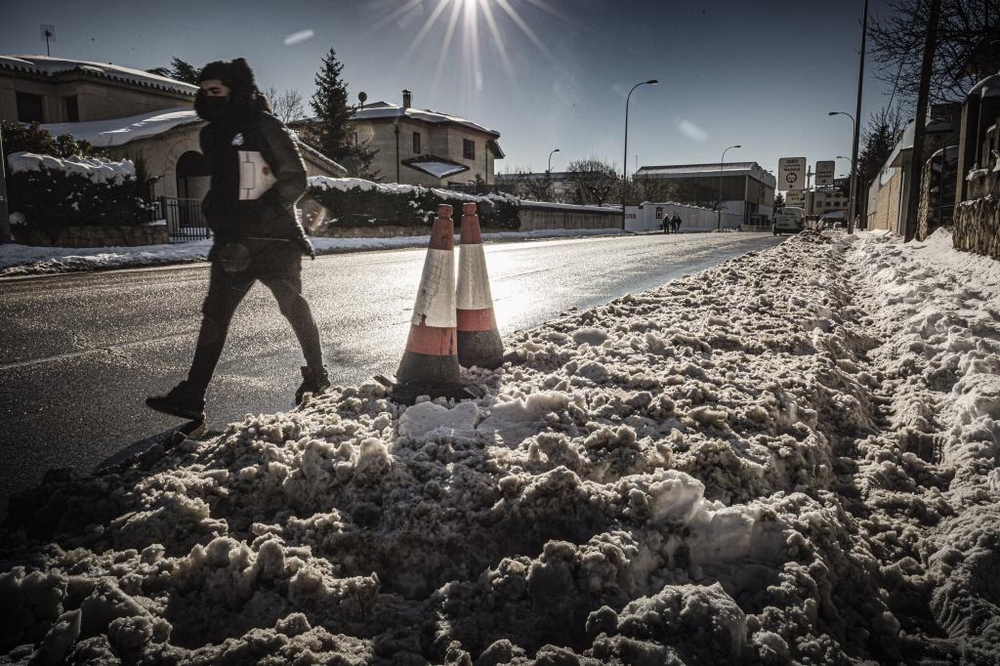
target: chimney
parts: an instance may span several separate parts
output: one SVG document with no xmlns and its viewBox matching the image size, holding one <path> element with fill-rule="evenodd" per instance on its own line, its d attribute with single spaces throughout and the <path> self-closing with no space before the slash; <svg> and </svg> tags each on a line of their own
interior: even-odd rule
<svg viewBox="0 0 1000 666">
<path fill-rule="evenodd" d="M 412 95 L 411 91 L 405 89 L 402 91 L 403 95 L 403 108 L 406 109 L 410 108 L 412 100 Z"/>
</svg>

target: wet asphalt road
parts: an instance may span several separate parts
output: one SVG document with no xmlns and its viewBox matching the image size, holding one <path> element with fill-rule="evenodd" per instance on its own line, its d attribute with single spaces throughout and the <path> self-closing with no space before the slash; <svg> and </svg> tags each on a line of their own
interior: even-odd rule
<svg viewBox="0 0 1000 666">
<path fill-rule="evenodd" d="M 5 512 L 10 493 L 36 485 L 46 469 L 68 467 L 85 473 L 110 458 L 140 450 L 181 421 L 146 409 L 143 402 L 147 394 L 164 392 L 186 376 L 200 320 L 200 304 L 207 286 L 208 264 L 0 280 L 0 475 L 0 512 Z M 540 324 L 573 306 L 584 308 L 648 288 L 781 241 L 767 234 L 728 233 L 626 236 L 488 244 L 485 252 L 501 335 Z M 305 292 L 319 326 L 332 382 L 343 385 L 363 382 L 378 373 L 393 374 L 403 352 L 425 252 L 421 249 L 326 255 L 304 265 Z M 219 430 L 248 413 L 271 413 L 290 410 L 302 358 L 293 334 L 266 288 L 257 284 L 240 307 L 207 399 L 208 429 Z"/>
</svg>

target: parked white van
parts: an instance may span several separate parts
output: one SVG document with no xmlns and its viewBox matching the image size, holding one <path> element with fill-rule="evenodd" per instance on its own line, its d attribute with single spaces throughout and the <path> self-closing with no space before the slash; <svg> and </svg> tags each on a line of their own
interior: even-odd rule
<svg viewBox="0 0 1000 666">
<path fill-rule="evenodd" d="M 786 206 L 779 209 L 774 215 L 773 230 L 774 235 L 786 233 L 798 233 L 803 230 L 804 222 L 804 212 L 802 208 L 789 206 Z"/>
</svg>

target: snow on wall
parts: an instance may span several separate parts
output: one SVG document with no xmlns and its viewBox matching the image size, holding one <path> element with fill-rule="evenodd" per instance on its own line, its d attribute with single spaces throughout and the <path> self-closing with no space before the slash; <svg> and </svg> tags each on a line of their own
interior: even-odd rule
<svg viewBox="0 0 1000 666">
<path fill-rule="evenodd" d="M 950 237 L 939 231 L 926 243 L 901 243 L 886 234 L 801 233 L 775 247 L 586 311 L 573 312 L 505 341 L 513 359 L 497 371 L 465 374 L 487 391 L 479 401 L 395 406 L 377 383 L 335 388 L 291 413 L 249 416 L 208 442 L 184 441 L 93 477 L 52 476 L 34 494 L 13 499 L 2 542 L 0 649 L 9 661 L 244 663 L 616 663 L 997 663 L 1000 601 L 995 582 L 1000 555 L 1000 273 L 992 261 L 950 250 Z"/>
<path fill-rule="evenodd" d="M 83 176 L 94 182 L 108 182 L 121 183 L 127 178 L 135 176 L 135 167 L 131 160 L 115 161 L 99 157 L 84 157 L 75 155 L 67 158 L 60 158 L 27 152 L 19 152 L 8 155 L 7 161 L 12 173 L 49 169 L 78 174 Z"/>
</svg>

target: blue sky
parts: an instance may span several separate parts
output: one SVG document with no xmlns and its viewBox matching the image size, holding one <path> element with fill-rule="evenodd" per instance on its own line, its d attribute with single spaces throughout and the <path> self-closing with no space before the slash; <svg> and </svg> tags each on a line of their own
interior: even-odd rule
<svg viewBox="0 0 1000 666">
<path fill-rule="evenodd" d="M 661 85 L 640 87 L 632 94 L 629 115 L 629 170 L 638 165 L 718 162 L 725 146 L 742 144 L 726 154 L 727 161 L 752 160 L 775 172 L 779 156 L 806 156 L 810 163 L 849 154 L 852 128 L 848 117 L 827 115 L 832 109 L 854 113 L 862 0 L 766 0 L 762 2 L 639 0 L 345 0 L 134 3 L 122 1 L 49 0 L 8 6 L 0 30 L 0 51 L 8 55 L 46 53 L 39 24 L 56 25 L 52 55 L 118 64 L 143 69 L 168 65 L 174 55 L 194 64 L 243 56 L 252 64 L 260 86 L 299 90 L 307 102 L 314 90 L 313 79 L 328 48 L 335 48 L 352 101 L 363 90 L 371 101 L 401 102 L 401 89 L 413 90 L 413 105 L 462 116 L 498 130 L 507 159 L 497 164 L 498 171 L 521 169 L 544 170 L 551 150 L 557 147 L 552 170 L 563 170 L 570 160 L 597 157 L 622 167 L 626 92 L 637 82 L 657 77 Z M 888 100 L 888 92 L 872 78 L 869 57 L 862 120 Z M 870 0 L 872 15 L 884 10 L 884 0 Z M 448 49 L 449 21 L 454 11 L 456 18 Z M 846 160 L 838 160 L 838 175 L 849 169 Z"/>
</svg>

